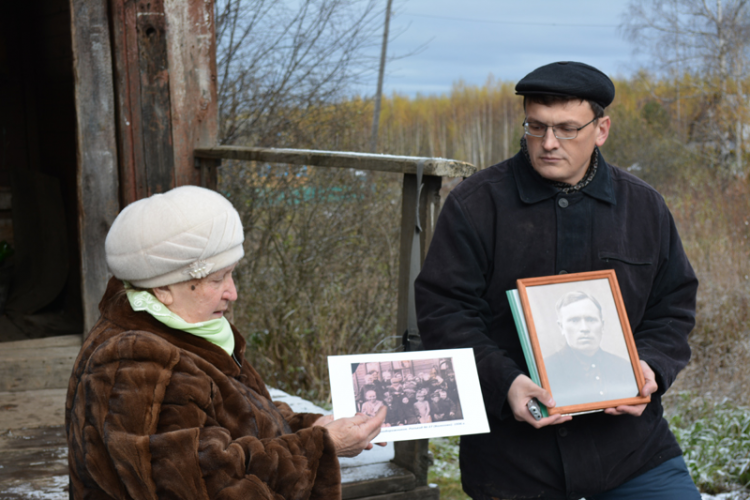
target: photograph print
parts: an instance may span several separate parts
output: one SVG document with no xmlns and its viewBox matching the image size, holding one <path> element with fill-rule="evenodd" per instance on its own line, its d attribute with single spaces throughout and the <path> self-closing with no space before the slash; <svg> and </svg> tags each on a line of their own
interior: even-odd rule
<svg viewBox="0 0 750 500">
<path fill-rule="evenodd" d="M 349 417 L 359 414 L 374 416 L 384 407 L 388 410 L 377 439 L 386 442 L 483 433 L 490 432 L 477 372 L 473 349 L 457 349 L 411 352 L 361 354 L 328 356 L 333 412 L 336 418 Z"/>
<path fill-rule="evenodd" d="M 461 407 L 452 358 L 435 358 L 422 360 L 386 361 L 351 364 L 354 394 L 358 412 L 374 416 L 383 405 L 389 409 L 383 427 L 411 425 L 462 419 Z"/>
<path fill-rule="evenodd" d="M 531 340 L 537 357 L 542 385 L 550 391 L 557 405 L 550 413 L 568 413 L 594 410 L 643 399 L 638 394 L 643 381 L 632 335 L 619 291 L 614 270 L 551 277 L 547 279 L 522 280 L 528 305 L 527 319 Z"/>
</svg>

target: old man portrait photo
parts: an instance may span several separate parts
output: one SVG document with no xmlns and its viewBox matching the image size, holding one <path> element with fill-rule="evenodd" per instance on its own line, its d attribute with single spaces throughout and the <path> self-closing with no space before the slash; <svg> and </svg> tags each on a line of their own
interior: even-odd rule
<svg viewBox="0 0 750 500">
<path fill-rule="evenodd" d="M 552 394 L 559 406 L 567 406 L 630 398 L 639 394 L 621 323 L 608 280 L 600 279 L 530 287 L 526 288 L 536 328 L 536 333 L 542 355 L 542 360 Z"/>
</svg>

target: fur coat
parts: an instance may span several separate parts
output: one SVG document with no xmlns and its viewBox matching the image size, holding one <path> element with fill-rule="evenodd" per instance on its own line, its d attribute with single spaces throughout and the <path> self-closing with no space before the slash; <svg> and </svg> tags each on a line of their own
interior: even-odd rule
<svg viewBox="0 0 750 500">
<path fill-rule="evenodd" d="M 71 498 L 116 499 L 341 499 L 340 468 L 332 440 L 324 427 L 310 427 L 322 415 L 294 413 L 285 403 L 273 403 L 260 376 L 244 358 L 245 341 L 233 327 L 236 346 L 233 357 L 208 341 L 163 325 L 146 312 L 133 312 L 118 280 L 112 279 L 100 305 L 101 317 L 82 347 L 70 378 L 66 405 L 66 427 L 68 444 Z"/>
</svg>

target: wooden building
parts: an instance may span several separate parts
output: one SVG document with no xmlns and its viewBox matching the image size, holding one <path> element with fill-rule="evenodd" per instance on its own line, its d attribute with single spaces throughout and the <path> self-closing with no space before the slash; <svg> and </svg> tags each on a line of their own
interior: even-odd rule
<svg viewBox="0 0 750 500">
<path fill-rule="evenodd" d="M 194 167 L 193 148 L 214 145 L 217 128 L 215 56 L 212 1 L 197 0 L 181 1 L 159 0 L 30 0 L 22 2 L 3 2 L 0 6 L 0 89 L 4 95 L 0 123 L 0 238 L 11 241 L 16 250 L 13 289 L 7 305 L 11 314 L 44 318 L 14 319 L 13 324 L 36 323 L 51 327 L 65 323 L 61 333 L 87 331 L 99 315 L 96 306 L 106 284 L 107 272 L 102 243 L 110 225 L 120 208 L 135 200 L 183 184 L 201 184 L 201 172 Z"/>
</svg>

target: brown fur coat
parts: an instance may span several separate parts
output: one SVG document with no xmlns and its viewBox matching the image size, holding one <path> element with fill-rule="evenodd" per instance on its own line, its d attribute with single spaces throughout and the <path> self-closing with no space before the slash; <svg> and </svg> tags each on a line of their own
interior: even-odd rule
<svg viewBox="0 0 750 500">
<path fill-rule="evenodd" d="M 66 418 L 72 498 L 109 499 L 337 499 L 341 499 L 340 470 L 333 443 L 324 427 L 310 427 L 320 414 L 296 414 L 284 403 L 273 403 L 260 376 L 244 358 L 245 342 L 235 329 L 235 357 L 243 362 L 241 367 L 219 347 L 193 335 L 168 328 L 145 312 L 133 312 L 118 280 L 112 279 L 100 305 L 101 316 L 79 354 L 69 384 L 66 407 Z"/>
</svg>

